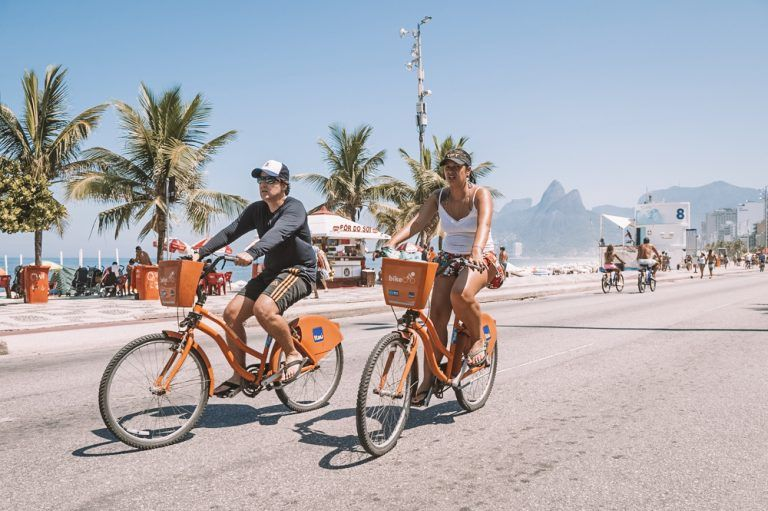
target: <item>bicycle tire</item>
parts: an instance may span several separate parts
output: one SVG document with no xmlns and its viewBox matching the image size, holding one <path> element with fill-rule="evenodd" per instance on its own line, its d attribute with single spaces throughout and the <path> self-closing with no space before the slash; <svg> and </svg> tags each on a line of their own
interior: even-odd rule
<svg viewBox="0 0 768 511">
<path fill-rule="evenodd" d="M 488 399 L 492 390 L 495 381 L 498 359 L 498 338 L 490 357 L 490 363 L 487 369 L 488 375 L 476 376 L 485 372 L 485 369 L 477 372 L 469 377 L 474 380 L 467 387 L 454 390 L 457 400 L 462 408 L 470 413 L 483 407 Z M 481 389 L 479 393 L 473 392 L 477 390 L 477 386 Z M 476 386 L 479 381 L 480 383 Z"/>
<path fill-rule="evenodd" d="M 650 282 L 649 280 L 648 286 L 651 291 L 651 292 L 655 292 L 656 288 L 656 279 L 652 277 L 651 276 Z"/>
<path fill-rule="evenodd" d="M 181 341 L 161 333 L 143 336 L 130 342 L 116 353 L 106 367 L 99 386 L 99 407 L 102 419 L 109 430 L 123 443 L 141 450 L 167 446 L 181 441 L 198 422 L 208 401 L 210 385 L 207 368 L 199 352 L 193 349 L 171 384 L 171 393 L 153 394 L 152 380 L 162 369 L 168 359 L 164 352 L 176 349 Z M 162 427 L 155 429 L 143 427 L 150 418 L 153 426 L 160 426 L 161 420 L 166 418 L 179 423 L 178 428 Z M 118 379 L 134 380 L 133 389 L 118 392 Z M 129 399 L 140 405 L 133 411 L 133 405 L 126 404 Z M 125 414 L 117 413 L 117 408 L 131 410 Z M 183 399 L 190 400 L 189 405 L 179 403 Z M 150 348 L 153 344 L 158 345 L 155 350 Z M 188 388 L 188 393 L 181 392 Z M 175 403 L 170 397 L 174 396 Z"/>
<path fill-rule="evenodd" d="M 318 363 L 318 368 L 305 374 L 293 382 L 283 387 L 279 387 L 275 389 L 277 396 L 284 405 L 295 412 L 305 412 L 315 410 L 326 405 L 335 392 L 339 384 L 343 369 L 343 346 L 339 344 Z M 331 374 L 323 368 L 332 368 Z M 329 359 L 335 357 L 335 362 Z M 318 385 L 318 381 L 325 382 Z M 315 394 L 320 391 L 319 397 Z"/>
<path fill-rule="evenodd" d="M 638 275 L 638 289 L 640 293 L 644 293 L 646 284 L 645 281 L 643 272 Z"/>
<path fill-rule="evenodd" d="M 615 288 L 616 288 L 617 292 L 622 292 L 624 285 L 624 278 L 622 274 L 618 274 L 616 281 L 614 284 Z"/>
<path fill-rule="evenodd" d="M 413 370 L 406 377 L 402 397 L 388 396 L 383 397 L 380 393 L 376 394 L 371 386 L 372 380 L 376 386 L 382 379 L 382 373 L 387 361 L 383 355 L 392 353 L 389 372 L 385 376 L 388 389 L 392 390 L 397 387 L 408 357 L 408 351 L 402 336 L 396 332 L 392 332 L 379 340 L 369 356 L 360 381 L 356 406 L 356 424 L 359 441 L 365 450 L 373 456 L 381 456 L 394 448 L 405 427 L 410 412 L 413 381 Z M 394 359 L 398 354 L 402 356 L 402 362 L 395 363 Z M 380 372 L 375 371 L 383 360 L 383 365 Z M 390 400 L 390 404 L 383 400 Z"/>
<path fill-rule="evenodd" d="M 607 273 L 605 273 L 602 278 L 601 281 L 601 286 L 603 293 L 608 293 L 610 290 L 611 285 L 610 280 Z"/>
</svg>

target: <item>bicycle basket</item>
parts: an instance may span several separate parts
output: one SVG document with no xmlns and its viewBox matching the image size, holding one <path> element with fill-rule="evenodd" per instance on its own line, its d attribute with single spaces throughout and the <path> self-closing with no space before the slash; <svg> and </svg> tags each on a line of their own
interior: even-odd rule
<svg viewBox="0 0 768 511">
<path fill-rule="evenodd" d="M 433 262 L 413 261 L 408 261 L 389 258 L 383 258 L 382 263 L 382 280 L 385 303 L 392 306 L 420 309 L 424 308 L 428 300 L 433 284 L 438 264 Z"/>
<path fill-rule="evenodd" d="M 196 297 L 196 293 L 203 267 L 203 262 L 195 262 L 187 260 L 174 260 L 172 261 L 163 261 L 159 262 L 158 286 L 161 304 L 165 306 L 182 307 L 190 307 L 194 304 Z"/>
</svg>

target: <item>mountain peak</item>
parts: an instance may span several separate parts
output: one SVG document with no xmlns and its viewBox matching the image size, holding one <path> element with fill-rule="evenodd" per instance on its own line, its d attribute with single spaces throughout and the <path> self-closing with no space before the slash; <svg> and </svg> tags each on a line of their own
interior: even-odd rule
<svg viewBox="0 0 768 511">
<path fill-rule="evenodd" d="M 564 188 L 561 183 L 557 180 L 553 180 L 549 185 L 543 194 L 540 202 L 537 207 L 545 208 L 551 205 L 566 195 Z"/>
</svg>

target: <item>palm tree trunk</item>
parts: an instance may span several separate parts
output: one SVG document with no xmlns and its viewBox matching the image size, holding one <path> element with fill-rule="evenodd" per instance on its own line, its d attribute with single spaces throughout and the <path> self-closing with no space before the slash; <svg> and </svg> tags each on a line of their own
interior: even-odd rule
<svg viewBox="0 0 768 511">
<path fill-rule="evenodd" d="M 159 226 L 158 238 L 157 257 L 157 261 L 158 263 L 163 260 L 164 250 L 164 246 L 166 241 L 165 237 L 166 233 L 166 217 L 162 212 L 159 216 L 158 226 Z"/>
<path fill-rule="evenodd" d="M 34 241 L 35 263 L 36 266 L 40 266 L 42 262 L 42 230 L 38 230 L 34 232 Z"/>
</svg>

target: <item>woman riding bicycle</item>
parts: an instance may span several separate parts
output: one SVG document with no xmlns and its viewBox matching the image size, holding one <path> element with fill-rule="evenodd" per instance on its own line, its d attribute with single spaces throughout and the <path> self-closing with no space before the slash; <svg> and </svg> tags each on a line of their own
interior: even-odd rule
<svg viewBox="0 0 768 511">
<path fill-rule="evenodd" d="M 614 246 L 611 244 L 609 244 L 606 249 L 604 256 L 604 263 L 603 267 L 606 272 L 612 272 L 618 274 L 622 271 L 622 268 L 614 264 L 614 260 L 618 260 L 622 266 L 626 263 L 614 252 Z"/>
<path fill-rule="evenodd" d="M 392 249 L 402 242 L 423 231 L 438 214 L 445 234 L 442 249 L 437 258 L 438 268 L 433 290 L 429 317 L 434 324 L 442 344 L 447 345 L 447 327 L 452 310 L 464 324 L 473 342 L 467 358 L 470 366 L 480 366 L 486 363 L 486 351 L 485 340 L 481 332 L 481 311 L 475 295 L 484 287 L 498 288 L 504 280 L 504 272 L 500 271 L 494 253 L 494 244 L 490 233 L 493 204 L 490 191 L 477 185 L 472 171 L 470 155 L 462 149 L 451 149 L 441 162 L 448 187 L 436 191 L 428 197 L 415 217 L 390 239 L 385 248 Z M 424 364 L 424 377 L 413 398 L 413 405 L 422 406 L 432 384 L 433 374 L 425 359 Z M 487 271 L 479 271 L 459 263 L 463 258 Z"/>
</svg>

